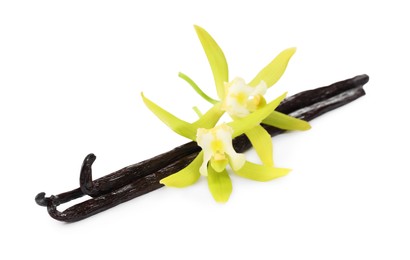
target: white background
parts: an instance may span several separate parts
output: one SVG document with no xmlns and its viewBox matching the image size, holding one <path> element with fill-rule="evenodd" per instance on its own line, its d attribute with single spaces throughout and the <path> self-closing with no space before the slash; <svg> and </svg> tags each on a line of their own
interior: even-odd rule
<svg viewBox="0 0 410 260">
<path fill-rule="evenodd" d="M 80 1 L 0 1 L 0 154 L 1 194 L 0 235 L 3 241 L 0 252 L 1 259 L 94 259 L 245 259 L 410 259 L 410 193 L 408 105 L 409 95 L 409 9 L 404 1 L 223 1 Z M 249 80 L 281 50 L 294 46 L 298 49 L 282 79 L 267 95 L 271 98 L 287 90 L 291 94 L 307 89 L 326 85 L 364 73 L 370 75 L 366 97 L 313 121 L 311 131 L 292 133 L 273 138 L 276 165 L 294 169 L 288 176 L 271 182 L 259 183 L 232 176 L 234 190 L 229 202 L 223 206 L 214 202 L 203 179 L 187 189 L 162 188 L 78 223 L 66 224 L 51 219 L 45 209 L 36 205 L 33 199 L 37 193 L 57 194 L 78 187 L 79 170 L 84 156 L 93 151 L 98 157 L 93 168 L 96 178 L 160 153 L 186 142 L 159 122 L 142 104 L 140 92 L 184 119 L 192 121 L 196 117 L 191 107 L 197 104 L 203 111 L 209 107 L 176 75 L 181 70 L 215 97 L 212 75 L 192 24 L 201 25 L 215 38 L 225 53 L 230 69 L 230 77 L 240 76 Z"/>
</svg>

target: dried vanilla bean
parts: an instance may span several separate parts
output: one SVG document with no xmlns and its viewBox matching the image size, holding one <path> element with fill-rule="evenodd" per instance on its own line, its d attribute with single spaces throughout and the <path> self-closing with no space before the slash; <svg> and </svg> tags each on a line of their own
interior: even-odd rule
<svg viewBox="0 0 410 260">
<path fill-rule="evenodd" d="M 88 217 L 136 197 L 162 187 L 159 180 L 176 172 L 183 168 L 193 160 L 199 151 L 199 149 L 194 142 L 190 142 L 158 156 L 124 168 L 116 172 L 93 181 L 91 175 L 91 166 L 95 159 L 94 155 L 88 155 L 84 161 L 81 173 L 80 183 L 81 187 L 68 192 L 46 198 L 44 193 L 39 193 L 36 197 L 36 201 L 39 205 L 47 206 L 50 216 L 58 220 L 69 222 L 77 221 Z M 276 110 L 308 121 L 322 114 L 348 103 L 364 95 L 363 85 L 369 80 L 368 75 L 362 75 L 347 80 L 335 83 L 329 86 L 302 92 L 284 100 Z M 56 207 L 61 204 L 81 196 L 85 194 L 96 197 L 71 207 L 62 212 L 58 211 Z M 234 139 L 234 149 L 241 153 L 251 147 L 249 140 L 243 135 Z M 279 134 L 285 131 L 269 126 L 263 125 L 272 136 Z M 151 165 L 157 163 L 159 165 Z"/>
</svg>

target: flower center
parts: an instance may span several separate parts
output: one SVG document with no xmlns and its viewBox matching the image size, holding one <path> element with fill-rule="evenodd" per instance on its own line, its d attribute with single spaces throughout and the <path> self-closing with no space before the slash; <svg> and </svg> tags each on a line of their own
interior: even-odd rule
<svg viewBox="0 0 410 260">
<path fill-rule="evenodd" d="M 231 97 L 236 98 L 236 102 L 239 104 L 243 106 L 245 106 L 248 100 L 248 95 L 245 94 L 247 93 L 242 92 L 235 94 L 231 94 Z"/>
<path fill-rule="evenodd" d="M 241 78 L 238 77 L 225 85 L 226 91 L 226 97 L 224 101 L 222 109 L 226 111 L 231 117 L 235 118 L 235 117 L 239 118 L 244 117 L 262 107 L 267 103 L 263 97 L 267 89 L 267 87 L 264 81 L 261 81 L 260 84 L 254 87 L 246 85 L 245 81 Z"/>
<path fill-rule="evenodd" d="M 224 145 L 222 141 L 223 140 L 216 139 L 211 142 L 211 147 L 213 154 L 212 159 L 218 161 L 226 160 L 226 156 L 224 150 Z"/>
</svg>

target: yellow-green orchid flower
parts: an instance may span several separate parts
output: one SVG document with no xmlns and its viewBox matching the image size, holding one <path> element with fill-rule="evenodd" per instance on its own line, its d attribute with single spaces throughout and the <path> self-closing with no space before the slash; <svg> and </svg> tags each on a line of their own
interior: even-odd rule
<svg viewBox="0 0 410 260">
<path fill-rule="evenodd" d="M 228 68 L 224 54 L 213 38 L 201 27 L 195 26 L 196 31 L 204 49 L 212 70 L 218 96 L 220 101 L 211 98 L 207 95 L 187 76 L 181 73 L 180 77 L 184 79 L 205 99 L 214 106 L 202 115 L 198 109 L 194 108 L 200 118 L 196 122 L 189 123 L 173 115 L 150 100 L 142 94 L 142 98 L 147 107 L 162 121 L 177 133 L 196 142 L 202 149 L 195 159 L 186 167 L 180 171 L 161 180 L 162 184 L 172 187 L 184 187 L 194 184 L 202 174 L 207 177 L 209 190 L 217 202 L 226 202 L 229 198 L 232 191 L 232 184 L 226 168 L 228 164 L 236 175 L 258 181 L 267 181 L 285 175 L 291 170 L 273 167 L 271 135 L 259 124 L 264 123 L 288 130 L 305 130 L 311 128 L 307 122 L 285 115 L 274 110 L 286 96 L 286 93 L 268 103 L 263 96 L 268 88 L 277 82 L 284 72 L 290 58 L 295 52 L 294 48 L 287 49 L 281 53 L 269 64 L 248 84 L 242 79 L 238 77 L 228 82 Z M 254 164 L 245 160 L 245 156 L 236 152 L 232 145 L 232 139 L 244 133 L 247 135 L 262 161 L 263 165 Z M 226 112 L 231 116 L 234 121 L 216 126 L 220 118 Z"/>
<path fill-rule="evenodd" d="M 233 119 L 243 117 L 265 106 L 266 102 L 263 96 L 268 88 L 275 84 L 281 77 L 285 71 L 288 63 L 296 50 L 295 48 L 290 48 L 283 51 L 255 76 L 255 78 L 247 84 L 242 78 L 237 77 L 229 82 L 228 71 L 228 66 L 223 51 L 207 31 L 196 25 L 195 29 L 206 55 L 212 71 L 218 96 L 221 102 L 211 98 L 202 91 L 194 82 L 194 81 L 184 74 L 180 73 L 179 76 L 187 81 L 204 99 L 213 104 L 223 103 L 220 109 L 227 112 Z M 247 135 L 261 160 L 266 165 L 273 166 L 272 144 L 270 135 L 259 125 L 245 133 Z M 288 130 L 305 130 L 310 129 L 309 123 L 303 120 L 297 119 L 274 110 L 267 118 L 263 120 L 263 123 L 283 129 Z"/>
<path fill-rule="evenodd" d="M 238 154 L 234 149 L 232 144 L 232 140 L 233 128 L 225 124 L 222 124 L 211 129 L 199 128 L 197 131 L 197 136 L 196 140 L 198 145 L 201 147 L 203 152 L 204 152 L 202 165 L 199 169 L 199 171 L 202 175 L 207 176 L 208 174 L 207 167 L 208 169 L 208 162 L 210 162 L 211 167 L 217 172 L 221 172 L 227 167 L 228 161 L 233 170 L 239 170 L 244 165 L 245 161 L 245 154 Z"/>
</svg>

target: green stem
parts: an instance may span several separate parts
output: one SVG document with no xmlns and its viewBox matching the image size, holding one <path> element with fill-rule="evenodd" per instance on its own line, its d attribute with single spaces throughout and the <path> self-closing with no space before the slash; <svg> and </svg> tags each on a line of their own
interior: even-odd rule
<svg viewBox="0 0 410 260">
<path fill-rule="evenodd" d="M 179 72 L 178 76 L 183 79 L 188 83 L 189 83 L 194 90 L 203 98 L 207 101 L 212 104 L 215 104 L 220 102 L 210 97 L 202 91 L 196 83 L 190 78 L 186 75 L 180 72 Z"/>
<path fill-rule="evenodd" d="M 200 119 L 203 115 L 197 106 L 195 106 L 192 108 L 198 116 Z"/>
</svg>

